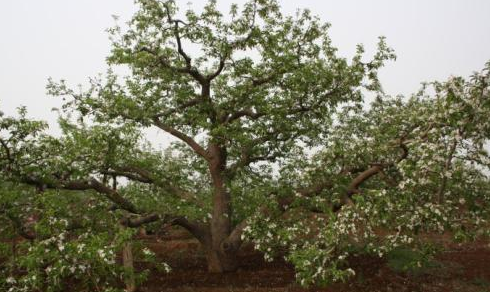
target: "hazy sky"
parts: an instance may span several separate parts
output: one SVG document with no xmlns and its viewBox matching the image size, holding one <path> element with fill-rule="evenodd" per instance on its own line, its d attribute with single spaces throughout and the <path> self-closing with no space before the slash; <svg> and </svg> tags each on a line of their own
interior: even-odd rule
<svg viewBox="0 0 490 292">
<path fill-rule="evenodd" d="M 386 36 L 388 44 L 394 48 L 398 57 L 396 62 L 389 63 L 381 72 L 381 80 L 388 94 L 409 94 L 417 90 L 421 81 L 444 80 L 450 75 L 460 75 L 467 76 L 476 70 L 480 70 L 486 61 L 490 60 L 490 0 L 343 0 L 318 0 L 292 1 L 280 0 L 285 13 L 293 13 L 298 7 L 309 8 L 324 20 L 332 24 L 330 34 L 341 55 L 351 56 L 357 43 L 363 43 L 369 53 L 375 47 L 378 35 Z M 47 96 L 44 91 L 48 77 L 67 79 L 70 84 L 85 84 L 88 77 L 105 72 L 105 59 L 110 49 L 106 29 L 115 23 L 110 15 L 119 15 L 122 22 L 129 19 L 136 8 L 132 0 L 0 0 L 0 109 L 7 114 L 13 114 L 17 106 L 26 104 L 31 117 L 47 120 L 55 127 L 56 115 L 49 110 L 54 107 L 60 107 L 61 99 Z M 228 9 L 230 3 L 243 3 L 243 0 L 218 0 L 219 6 Z M 193 5 L 200 6 L 205 2 L 193 0 Z M 185 6 L 189 1 L 177 1 Z"/>
</svg>

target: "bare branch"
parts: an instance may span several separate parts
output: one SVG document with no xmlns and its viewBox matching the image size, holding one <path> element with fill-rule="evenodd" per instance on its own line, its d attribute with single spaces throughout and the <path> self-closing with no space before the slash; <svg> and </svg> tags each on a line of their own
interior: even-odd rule
<svg viewBox="0 0 490 292">
<path fill-rule="evenodd" d="M 128 227 L 132 227 L 133 228 L 141 226 L 145 224 L 151 223 L 157 221 L 161 219 L 159 215 L 153 213 L 146 215 L 137 217 L 137 218 L 126 217 L 121 219 L 120 221 L 121 225 Z"/>
<path fill-rule="evenodd" d="M 209 161 L 210 159 L 208 152 L 192 138 L 179 131 L 172 127 L 168 126 L 164 124 L 156 117 L 153 118 L 154 123 L 157 127 L 170 134 L 176 137 L 187 144 L 199 155 Z"/>
<path fill-rule="evenodd" d="M 109 170 L 101 172 L 103 174 L 113 175 L 125 177 L 131 180 L 136 181 L 143 183 L 156 185 L 168 191 L 172 194 L 187 202 L 193 203 L 200 207 L 205 207 L 204 203 L 197 199 L 195 195 L 166 181 L 155 179 L 153 175 L 148 171 L 139 167 L 133 166 L 125 166 L 123 167 L 115 167 L 114 170 Z"/>
<path fill-rule="evenodd" d="M 358 187 L 370 178 L 375 175 L 382 171 L 383 167 L 381 164 L 375 164 L 358 175 L 352 180 L 347 189 L 347 194 L 350 195 L 359 192 Z"/>
<path fill-rule="evenodd" d="M 186 66 L 185 71 L 201 84 L 204 85 L 207 80 L 197 69 L 192 67 L 192 60 L 190 56 L 184 51 L 179 30 L 179 23 L 186 25 L 183 21 L 178 20 L 174 20 L 171 15 L 169 7 L 165 6 L 167 14 L 167 20 L 170 24 L 174 23 L 174 36 L 177 43 L 177 50 L 180 56 L 184 58 Z"/>
<path fill-rule="evenodd" d="M 41 180 L 37 179 L 33 177 L 22 178 L 21 182 L 31 185 L 39 186 L 40 187 L 50 189 L 80 190 L 94 190 L 100 193 L 105 195 L 109 200 L 116 204 L 119 208 L 123 209 L 132 213 L 138 213 L 137 208 L 129 201 L 123 197 L 115 190 L 114 190 L 93 178 L 86 180 L 63 181 L 59 181 L 54 183 L 46 183 Z"/>
<path fill-rule="evenodd" d="M 186 66 L 187 67 L 176 67 L 170 64 L 168 60 L 164 57 L 160 55 L 155 51 L 149 48 L 145 47 L 144 47 L 139 50 L 139 51 L 148 53 L 154 56 L 164 68 L 168 69 L 176 73 L 184 74 L 188 74 L 201 84 L 204 84 L 206 81 L 204 77 L 195 68 Z"/>
<path fill-rule="evenodd" d="M 206 76 L 206 80 L 209 82 L 216 78 L 216 77 L 220 75 L 224 68 L 226 63 L 226 59 L 228 58 L 228 54 L 225 54 L 225 56 L 222 56 L 220 59 L 218 67 L 215 72 Z"/>
<path fill-rule="evenodd" d="M 103 174 L 121 176 L 125 177 L 131 180 L 140 182 L 145 183 L 153 183 L 153 179 L 150 172 L 142 168 L 134 166 L 116 166 L 114 167 L 109 167 L 113 169 L 114 170 L 108 169 L 100 172 Z"/>
</svg>

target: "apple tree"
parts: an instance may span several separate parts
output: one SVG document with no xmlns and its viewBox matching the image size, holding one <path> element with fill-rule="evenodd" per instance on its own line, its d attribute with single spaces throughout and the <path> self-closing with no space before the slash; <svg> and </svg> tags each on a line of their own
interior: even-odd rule
<svg viewBox="0 0 490 292">
<path fill-rule="evenodd" d="M 363 62 L 361 45 L 351 62 L 338 56 L 327 34 L 328 25 L 322 23 L 307 10 L 298 12 L 296 16 L 285 16 L 281 13 L 277 1 L 248 1 L 240 10 L 234 4 L 226 16 L 216 9 L 216 1 L 209 1 L 199 14 L 189 9 L 180 15 L 174 1 L 137 1 L 141 8 L 134 16 L 126 30 L 116 27 L 112 31 L 113 48 L 107 62 L 113 67 L 125 66 L 131 73 L 119 79 L 111 70 L 105 80 L 93 80 L 90 88 L 82 92 L 72 90 L 63 82 L 49 84 L 48 89 L 52 94 L 66 97 L 65 109 L 72 110 L 96 122 L 141 127 L 155 127 L 173 136 L 188 148 L 189 162 L 179 171 L 196 178 L 198 183 L 186 183 L 163 177 L 169 174 L 159 171 L 166 162 L 162 161 L 148 168 L 138 162 L 128 163 L 117 161 L 106 170 L 112 174 L 156 186 L 192 203 L 192 198 L 208 203 L 209 220 L 201 221 L 178 220 L 173 222 L 189 230 L 204 245 L 208 256 L 209 270 L 215 272 L 231 271 L 237 268 L 236 253 L 242 242 L 241 235 L 246 221 L 238 222 L 234 212 L 234 199 L 241 195 L 240 182 L 254 173 L 253 167 L 289 158 L 293 154 L 292 149 L 301 142 L 311 146 L 318 145 L 327 133 L 334 112 L 338 105 L 362 100 L 361 89 L 377 90 L 379 86 L 376 74 L 384 61 L 394 57 L 381 38 L 378 50 L 371 61 Z M 128 211 L 136 211 L 132 206 Z"/>
</svg>

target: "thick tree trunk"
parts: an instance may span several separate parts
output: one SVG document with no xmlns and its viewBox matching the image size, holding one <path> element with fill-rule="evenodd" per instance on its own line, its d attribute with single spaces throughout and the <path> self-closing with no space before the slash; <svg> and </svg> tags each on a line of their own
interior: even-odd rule
<svg viewBox="0 0 490 292">
<path fill-rule="evenodd" d="M 236 255 L 237 250 L 234 246 L 230 246 L 225 243 L 229 236 L 232 228 L 231 221 L 232 212 L 230 192 L 227 188 L 225 176 L 226 162 L 226 150 L 215 144 L 211 144 L 209 150 L 211 157 L 209 168 L 212 180 L 213 190 L 213 209 L 210 227 L 210 236 L 209 240 L 205 245 L 208 263 L 208 269 L 210 272 L 219 273 L 234 271 L 238 267 Z"/>
<path fill-rule="evenodd" d="M 215 250 L 208 248 L 206 250 L 206 255 L 208 266 L 208 271 L 212 273 L 220 273 L 231 272 L 235 271 L 238 267 L 237 253 L 234 249 L 233 251 Z"/>
</svg>

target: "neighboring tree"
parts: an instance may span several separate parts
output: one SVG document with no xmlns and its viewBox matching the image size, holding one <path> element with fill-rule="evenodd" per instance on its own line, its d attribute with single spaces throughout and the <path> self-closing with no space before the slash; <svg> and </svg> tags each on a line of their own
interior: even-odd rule
<svg viewBox="0 0 490 292">
<path fill-rule="evenodd" d="M 121 244 L 131 239 L 132 231 L 116 232 L 113 227 L 118 220 L 107 212 L 108 204 L 87 193 L 49 191 L 40 196 L 31 188 L 10 183 L 2 182 L 0 186 L 0 257 L 2 261 L 0 268 L 0 290 L 12 292 L 47 291 L 68 291 L 67 282 L 74 290 L 107 291 L 113 287 L 117 287 L 126 272 L 122 267 L 116 264 L 116 255 L 120 249 Z M 19 235 L 26 239 L 20 241 Z"/>
<path fill-rule="evenodd" d="M 43 133 L 46 123 L 26 119 L 25 108 L 20 108 L 18 118 L 0 116 L 0 170 L 0 245 L 0 291 L 65 291 L 69 288 L 94 291 L 119 291 L 121 279 L 128 279 L 128 287 L 138 284 L 145 278 L 147 271 L 141 271 L 135 276 L 129 263 L 123 267 L 116 264 L 116 254 L 124 250 L 128 255 L 135 229 L 121 228 L 119 224 L 128 225 L 136 222 L 127 218 L 127 209 L 131 207 L 122 197 L 118 197 L 114 177 L 101 174 L 100 181 L 88 179 L 95 169 L 103 167 L 109 159 L 118 159 L 110 150 L 116 144 L 122 147 L 138 136 L 128 128 L 111 129 L 97 126 L 89 130 L 77 128 L 62 119 L 60 123 L 64 138 L 54 138 Z M 170 271 L 166 263 L 158 263 L 153 253 L 137 244 L 132 249 L 135 259 L 147 261 L 164 272 Z M 100 194 L 106 195 L 110 200 L 100 200 Z M 117 135 L 124 136 L 124 141 L 117 140 Z M 97 192 L 85 191 L 96 188 Z M 71 183 L 64 183 L 69 178 Z"/>
<path fill-rule="evenodd" d="M 490 217 L 490 193 L 488 141 L 490 134 L 490 62 L 483 71 L 473 75 L 469 81 L 459 77 L 452 77 L 446 82 L 427 83 L 420 92 L 410 98 L 378 98 L 367 109 L 347 108 L 339 113 L 337 123 L 332 128 L 323 148 L 312 156 L 305 153 L 282 169 L 281 183 L 305 186 L 296 193 L 295 203 L 278 207 L 272 216 L 258 216 L 246 230 L 246 235 L 271 259 L 277 251 L 285 252 L 289 261 L 294 262 L 299 280 L 305 285 L 341 280 L 354 273 L 349 267 L 348 256 L 365 252 L 383 256 L 398 248 L 409 248 L 426 252 L 407 265 L 418 268 L 423 260 L 432 255 L 431 241 L 419 234 L 449 233 L 460 241 L 490 235 L 488 224 Z M 315 215 L 305 212 L 305 208 L 316 211 Z"/>
<path fill-rule="evenodd" d="M 119 27 L 112 29 L 113 49 L 108 59 L 111 66 L 124 65 L 131 70 L 121 83 L 111 69 L 104 80 L 93 79 L 88 91 L 73 91 L 64 82 L 48 84 L 51 94 L 68 97 L 63 109 L 77 114 L 77 123 L 66 117 L 61 119 L 62 138 L 54 138 L 42 134 L 43 124 L 20 118 L 1 118 L 2 142 L 0 166 L 4 180 L 37 186 L 39 192 L 49 189 L 86 190 L 102 195 L 113 204 L 123 225 L 133 228 L 154 222 L 183 226 L 200 241 L 207 255 L 210 272 L 234 271 L 238 266 L 237 253 L 244 240 L 249 238 L 270 260 L 280 249 L 296 267 L 298 280 L 305 285 L 344 279 L 353 273 L 346 260 L 350 253 L 362 251 L 383 255 L 399 245 L 422 247 L 416 236 L 419 232 L 452 230 L 461 238 L 477 233 L 489 215 L 489 185 L 486 169 L 490 164 L 484 145 L 490 134 L 489 65 L 469 81 L 455 77 L 445 83 L 434 83 L 435 98 L 423 91 L 409 99 L 384 97 L 377 79 L 377 69 L 394 56 L 382 38 L 372 61 L 363 61 L 361 45 L 351 62 L 337 56 L 326 33 L 328 28 L 307 11 L 298 12 L 295 17 L 283 17 L 275 0 L 257 0 L 246 3 L 241 12 L 233 5 L 228 18 L 223 16 L 211 0 L 200 15 L 188 10 L 182 20 L 173 1 L 140 0 L 140 8 L 124 33 Z M 163 152 L 154 150 L 142 137 L 141 130 L 152 125 L 179 140 Z M 378 96 L 368 109 L 363 109 L 364 90 L 374 91 Z M 120 177 L 128 181 L 116 189 L 109 185 Z"/>
</svg>

